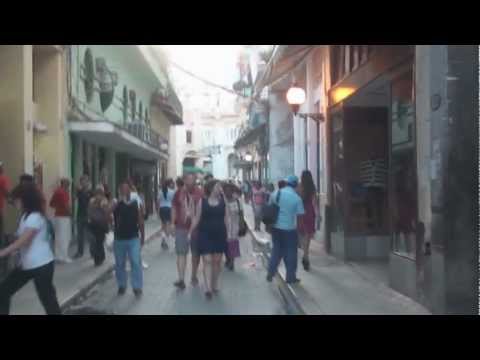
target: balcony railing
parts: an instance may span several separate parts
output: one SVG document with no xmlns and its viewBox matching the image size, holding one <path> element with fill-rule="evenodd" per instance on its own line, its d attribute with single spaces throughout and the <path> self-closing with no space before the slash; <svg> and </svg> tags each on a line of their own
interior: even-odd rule
<svg viewBox="0 0 480 360">
<path fill-rule="evenodd" d="M 164 153 L 168 154 L 168 140 L 164 138 L 158 133 L 149 127 L 146 123 L 140 122 L 130 122 L 125 125 L 124 128 L 126 131 L 140 140 L 157 149 Z"/>
</svg>

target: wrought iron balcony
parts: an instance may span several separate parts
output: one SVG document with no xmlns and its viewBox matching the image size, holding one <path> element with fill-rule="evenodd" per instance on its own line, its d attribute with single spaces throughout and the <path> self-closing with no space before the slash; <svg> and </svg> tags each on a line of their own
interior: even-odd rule
<svg viewBox="0 0 480 360">
<path fill-rule="evenodd" d="M 142 122 L 129 122 L 124 127 L 126 131 L 140 140 L 159 150 L 164 153 L 168 154 L 168 140 L 163 137 L 158 133 L 149 127 L 146 123 Z"/>
</svg>

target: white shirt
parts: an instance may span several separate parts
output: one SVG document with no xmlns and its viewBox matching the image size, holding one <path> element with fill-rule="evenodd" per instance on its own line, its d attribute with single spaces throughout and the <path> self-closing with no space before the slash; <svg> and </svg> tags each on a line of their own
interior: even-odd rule
<svg viewBox="0 0 480 360">
<path fill-rule="evenodd" d="M 143 202 L 141 198 L 137 192 L 131 192 L 130 197 L 130 202 L 133 201 L 137 201 L 137 202 L 139 209 L 143 206 Z"/>
<path fill-rule="evenodd" d="M 166 198 L 165 199 L 162 189 L 159 193 L 158 198 L 158 203 L 160 208 L 165 207 L 171 208 L 172 207 L 172 203 L 175 193 L 175 191 L 171 189 L 168 189 Z"/>
<path fill-rule="evenodd" d="M 44 216 L 37 212 L 32 213 L 26 218 L 22 216 L 17 232 L 17 236 L 21 235 L 28 229 L 32 229 L 39 230 L 33 239 L 30 245 L 20 249 L 21 261 L 22 270 L 28 270 L 37 268 L 45 265 L 53 261 L 54 261 L 54 255 L 52 249 L 48 232 L 47 222 Z"/>
</svg>

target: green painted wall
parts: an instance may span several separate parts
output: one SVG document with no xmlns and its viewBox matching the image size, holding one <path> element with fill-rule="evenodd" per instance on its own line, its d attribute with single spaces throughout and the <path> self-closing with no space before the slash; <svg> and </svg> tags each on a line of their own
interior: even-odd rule
<svg viewBox="0 0 480 360">
<path fill-rule="evenodd" d="M 72 47 L 72 64 L 71 68 L 72 74 L 72 95 L 77 99 L 86 105 L 87 109 L 96 113 L 97 117 L 102 115 L 109 120 L 121 124 L 123 123 L 123 90 L 125 85 L 128 90 L 134 90 L 136 93 L 136 109 L 138 113 L 140 101 L 143 105 L 143 115 L 147 107 L 150 114 L 150 102 L 151 94 L 162 84 L 155 75 L 140 51 L 136 45 L 76 45 Z M 82 72 L 81 68 L 84 64 L 85 53 L 87 49 L 91 50 L 94 60 L 94 68 L 96 58 L 101 57 L 105 58 L 107 66 L 111 71 L 117 72 L 118 76 L 118 83 L 115 89 L 114 100 L 108 109 L 103 113 L 101 109 L 99 91 L 95 90 L 94 95 L 91 102 L 87 102 L 84 82 L 81 77 Z M 131 120 L 131 109 L 129 100 L 128 119 Z M 95 80 L 95 88 L 98 89 L 98 82 Z M 166 83 L 166 79 L 161 79 L 162 83 Z M 138 114 L 136 118 L 138 121 Z"/>
</svg>

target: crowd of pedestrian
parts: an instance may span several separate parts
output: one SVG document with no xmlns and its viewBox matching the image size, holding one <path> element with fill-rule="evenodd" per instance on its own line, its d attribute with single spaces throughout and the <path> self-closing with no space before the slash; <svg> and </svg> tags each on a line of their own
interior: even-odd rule
<svg viewBox="0 0 480 360">
<path fill-rule="evenodd" d="M 297 177 L 291 176 L 279 182 L 276 190 L 274 184 L 245 181 L 242 185 L 234 181 L 220 181 L 208 175 L 200 182 L 194 174 L 187 174 L 175 181 L 168 179 L 159 186 L 156 208 L 161 224 L 161 248 L 168 251 L 170 242 L 174 244 L 176 257 L 177 278 L 173 285 L 180 290 L 186 289 L 185 277 L 189 254 L 191 265 L 190 284 L 195 287 L 199 285 L 198 272 L 201 264 L 206 299 L 210 299 L 219 293 L 222 267 L 235 271 L 235 260 L 241 256 L 240 239 L 248 233 L 244 215 L 243 202 L 252 205 L 255 222 L 254 231 L 260 231 L 262 222 L 271 234 L 273 247 L 266 279 L 271 282 L 282 259 L 287 267 L 287 283 L 296 283 L 300 281 L 296 276 L 298 246 L 303 248 L 302 264 L 307 272 L 310 268 L 309 247 L 315 231 L 317 207 L 316 189 L 310 171 L 303 171 L 300 183 Z M 53 281 L 55 263 L 70 264 L 69 251 L 72 231 L 72 210 L 69 179 L 61 179 L 48 204 L 54 211 L 53 222 L 46 216 L 47 200 L 31 175 L 22 175 L 17 186 L 10 191 L 10 182 L 0 162 L 0 258 L 18 258 L 9 275 L 0 285 L 0 313 L 8 313 L 12 296 L 29 281 L 33 280 L 39 298 L 47 314 L 61 314 Z M 75 189 L 77 205 L 76 223 L 77 233 L 77 251 L 74 259 L 83 258 L 85 245 L 89 244 L 90 254 L 95 267 L 102 266 L 106 259 L 105 246 L 107 234 L 113 233 L 113 249 L 118 295 L 125 295 L 128 286 L 126 264 L 128 258 L 131 271 L 131 287 L 136 297 L 143 295 L 143 271 L 149 266 L 142 260 L 142 249 L 145 243 L 145 201 L 132 180 L 128 179 L 119 186 L 118 198 L 113 198 L 106 185 L 100 183 L 93 190 L 88 176 L 83 175 Z M 7 200 L 21 211 L 18 228 L 13 240 L 4 241 L 4 212 Z"/>
</svg>

